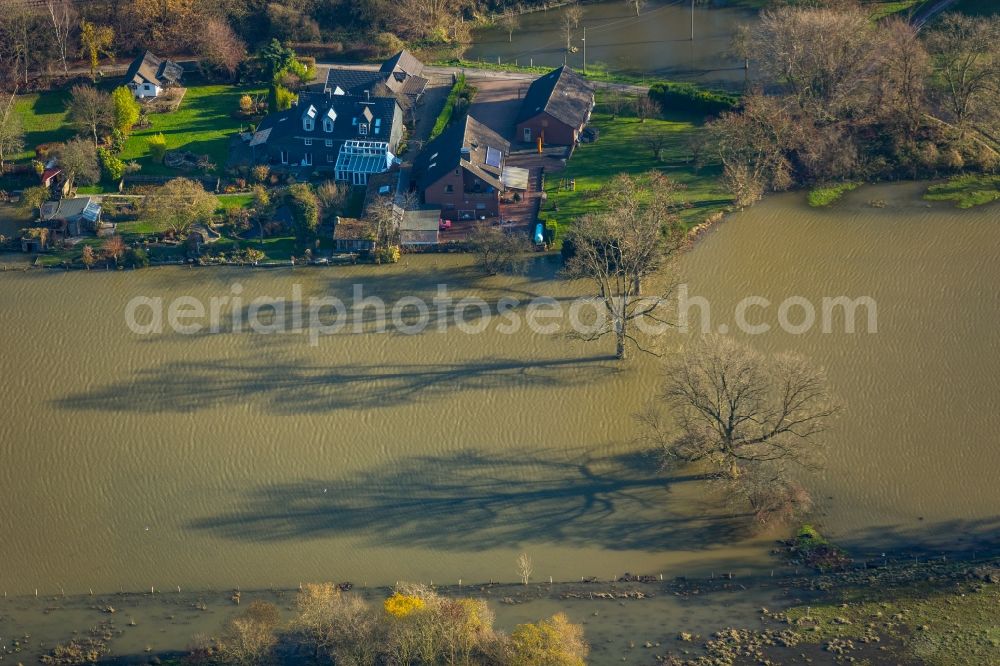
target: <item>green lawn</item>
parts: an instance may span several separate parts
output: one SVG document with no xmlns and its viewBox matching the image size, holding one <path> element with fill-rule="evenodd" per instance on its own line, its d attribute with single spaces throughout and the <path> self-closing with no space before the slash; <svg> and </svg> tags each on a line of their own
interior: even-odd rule
<svg viewBox="0 0 1000 666">
<path fill-rule="evenodd" d="M 135 131 L 127 143 L 121 157 L 125 161 L 136 161 L 143 167 L 140 173 L 150 175 L 182 175 L 179 171 L 154 163 L 149 159 L 147 143 L 149 137 L 161 133 L 166 137 L 168 150 L 185 149 L 197 154 L 207 154 L 216 166 L 216 172 L 221 173 L 227 158 L 229 137 L 235 132 L 247 127 L 246 123 L 232 117 L 232 113 L 237 109 L 240 97 L 245 94 L 263 94 L 265 90 L 257 86 L 197 85 L 189 87 L 179 108 L 173 113 L 149 115 L 150 126 Z"/>
<path fill-rule="evenodd" d="M 543 205 L 543 216 L 563 227 L 587 212 L 601 209 L 601 201 L 593 194 L 613 176 L 621 173 L 638 174 L 658 169 L 686 188 L 680 197 L 691 206 L 681 213 L 682 220 L 689 227 L 704 221 L 706 217 L 729 206 L 732 200 L 719 181 L 719 166 L 709 166 L 699 170 L 695 168 L 690 143 L 699 135 L 701 124 L 692 118 L 671 115 L 660 119 L 650 119 L 643 123 L 632 117 L 613 118 L 607 113 L 596 110 L 592 118 L 592 126 L 599 130 L 599 140 L 594 143 L 580 145 L 569 160 L 565 170 L 546 173 L 547 203 Z M 661 161 L 656 159 L 644 139 L 650 132 L 667 135 Z M 575 178 L 576 191 L 563 190 L 561 183 Z"/>
<path fill-rule="evenodd" d="M 56 92 L 38 93 L 19 96 L 14 107 L 20 116 L 25 130 L 25 151 L 13 157 L 13 161 L 25 161 L 34 157 L 34 148 L 39 144 L 64 141 L 74 136 L 77 132 L 67 124 L 66 102 L 69 97 L 68 91 L 54 91 Z"/>
<path fill-rule="evenodd" d="M 968 175 L 954 177 L 947 182 L 931 185 L 924 196 L 925 200 L 936 201 L 952 201 L 959 208 L 966 209 L 1000 200 L 1000 176 L 994 175 Z"/>
<path fill-rule="evenodd" d="M 141 174 L 156 175 L 183 175 L 182 172 L 151 162 L 148 156 L 147 140 L 150 136 L 161 133 L 166 137 L 168 149 L 185 149 L 198 154 L 207 154 L 216 166 L 216 172 L 221 173 L 227 158 L 229 136 L 247 125 L 231 116 L 243 94 L 262 94 L 266 90 L 258 86 L 193 85 L 188 88 L 180 107 L 175 112 L 163 114 L 149 114 L 150 126 L 135 131 L 128 141 L 121 156 L 124 161 L 137 161 L 142 167 Z M 78 133 L 68 124 L 66 106 L 69 96 L 68 90 L 20 96 L 15 104 L 26 128 L 26 151 L 14 157 L 14 161 L 25 161 L 34 157 L 34 147 L 42 143 L 64 141 Z"/>
</svg>

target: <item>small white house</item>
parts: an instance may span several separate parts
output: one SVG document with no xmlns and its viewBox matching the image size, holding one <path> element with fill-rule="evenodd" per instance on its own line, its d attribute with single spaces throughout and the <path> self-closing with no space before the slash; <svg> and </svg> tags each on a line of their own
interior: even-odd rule
<svg viewBox="0 0 1000 666">
<path fill-rule="evenodd" d="M 130 66 L 125 78 L 126 83 L 137 99 L 158 97 L 166 87 L 179 85 L 184 69 L 178 64 L 172 61 L 158 57 L 147 50 L 141 57 L 136 59 Z"/>
</svg>

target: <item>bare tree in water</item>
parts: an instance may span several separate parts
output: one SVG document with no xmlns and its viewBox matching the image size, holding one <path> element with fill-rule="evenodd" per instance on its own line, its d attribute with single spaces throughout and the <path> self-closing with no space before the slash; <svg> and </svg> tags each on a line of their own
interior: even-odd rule
<svg viewBox="0 0 1000 666">
<path fill-rule="evenodd" d="M 508 7 L 503 12 L 498 19 L 499 24 L 507 31 L 509 43 L 512 43 L 512 34 L 520 27 L 520 18 L 513 8 Z"/>
<path fill-rule="evenodd" d="M 596 300 L 602 316 L 591 331 L 578 334 L 585 340 L 595 340 L 612 333 L 616 338 L 616 358 L 625 359 L 628 342 L 644 351 L 652 351 L 640 343 L 634 329 L 648 324 L 660 328 L 671 324 L 664 318 L 669 310 L 667 300 L 673 290 L 673 282 L 667 279 L 655 296 L 644 296 L 643 289 L 647 280 L 654 282 L 668 277 L 664 268 L 683 241 L 683 233 L 676 213 L 678 185 L 659 172 L 651 172 L 640 178 L 625 174 L 614 177 L 599 195 L 604 204 L 602 212 L 587 215 L 577 221 L 566 236 L 570 254 L 564 271 L 568 277 L 591 280 L 596 290 Z"/>
<path fill-rule="evenodd" d="M 565 42 L 565 46 L 564 65 L 569 54 L 572 50 L 572 38 L 575 31 L 579 25 L 583 15 L 583 11 L 579 4 L 574 2 L 564 8 L 561 20 L 561 27 Z"/>
<path fill-rule="evenodd" d="M 824 449 L 822 437 L 840 408 L 828 388 L 825 372 L 810 365 L 803 357 L 792 354 L 766 356 L 726 336 L 709 336 L 697 342 L 685 355 L 665 364 L 664 384 L 660 399 L 679 428 L 669 428 L 661 419 L 663 413 L 655 409 L 641 416 L 653 441 L 660 447 L 666 465 L 693 464 L 705 465 L 733 502 L 750 508 L 759 524 L 793 518 L 810 507 L 809 494 L 792 478 L 795 470 L 819 470 Z"/>
</svg>

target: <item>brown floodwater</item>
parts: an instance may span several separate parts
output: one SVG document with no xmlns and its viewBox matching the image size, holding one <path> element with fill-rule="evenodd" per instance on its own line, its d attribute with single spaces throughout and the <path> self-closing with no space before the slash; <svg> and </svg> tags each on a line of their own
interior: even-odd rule
<svg viewBox="0 0 1000 666">
<path fill-rule="evenodd" d="M 590 343 L 526 330 L 502 335 L 494 324 L 476 336 L 438 319 L 420 335 L 365 330 L 325 336 L 313 347 L 303 334 L 265 334 L 220 327 L 220 333 L 139 335 L 126 327 L 124 310 L 134 296 L 213 298 L 242 290 L 241 298 L 334 295 L 348 299 L 355 283 L 391 302 L 408 294 L 432 299 L 441 283 L 455 296 L 569 299 L 585 289 L 556 279 L 554 257 L 538 257 L 522 275 L 477 279 L 466 256 L 411 256 L 398 265 L 275 270 L 163 268 L 131 272 L 0 272 L 0 400 L 6 411 L 0 422 L 0 589 L 10 594 L 163 589 L 295 587 L 300 581 L 336 579 L 381 586 L 405 579 L 439 583 L 516 579 L 516 554 L 530 553 L 536 580 L 606 579 L 626 571 L 677 576 L 766 570 L 771 534 L 748 539 L 695 481 L 658 474 L 654 462 L 641 454 L 634 415 L 658 386 L 658 363 L 645 357 L 621 365 L 609 359 L 612 342 Z M 725 323 L 737 300 L 754 294 L 778 303 L 789 296 L 871 296 L 878 304 L 877 334 L 772 333 L 748 338 L 763 350 L 799 350 L 825 366 L 847 409 L 831 435 L 827 469 L 810 483 L 817 490 L 819 526 L 863 554 L 916 545 L 939 551 L 995 535 L 1000 495 L 1000 458 L 996 455 L 1000 377 L 997 273 L 1000 256 L 1000 208 L 960 211 L 920 202 L 918 184 L 861 188 L 832 210 L 809 211 L 798 194 L 773 197 L 711 231 L 683 260 L 679 271 L 693 293 L 711 300 L 713 323 Z"/>
<path fill-rule="evenodd" d="M 586 27 L 586 63 L 592 65 L 597 63 L 614 72 L 698 82 L 714 86 L 741 88 L 745 79 L 744 63 L 730 54 L 731 43 L 738 26 L 756 20 L 756 12 L 744 8 L 718 7 L 699 3 L 694 10 L 694 28 L 695 40 L 691 40 L 691 3 L 675 0 L 645 3 L 638 17 L 629 3 L 613 1 L 583 4 L 583 18 L 572 39 L 576 52 L 566 54 L 566 41 L 561 25 L 563 9 L 555 9 L 524 14 L 510 40 L 504 28 L 490 28 L 476 31 L 465 57 L 496 63 L 498 56 L 504 64 L 559 66 L 565 63 L 576 69 L 582 69 L 584 64 L 583 27 Z"/>
</svg>

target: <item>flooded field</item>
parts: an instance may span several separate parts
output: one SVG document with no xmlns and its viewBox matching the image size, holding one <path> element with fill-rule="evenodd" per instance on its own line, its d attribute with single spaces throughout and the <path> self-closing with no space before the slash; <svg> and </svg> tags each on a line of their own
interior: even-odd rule
<svg viewBox="0 0 1000 666">
<path fill-rule="evenodd" d="M 404 579 L 440 582 L 514 580 L 516 554 L 531 554 L 537 579 L 609 578 L 626 571 L 672 576 L 764 571 L 773 534 L 747 539 L 695 483 L 664 476 L 638 449 L 633 414 L 648 403 L 658 383 L 657 363 L 645 358 L 620 365 L 609 359 L 612 346 L 529 332 L 467 334 L 440 320 L 421 335 L 343 331 L 311 346 L 304 335 L 237 332 L 138 335 L 125 326 L 125 307 L 134 296 L 211 298 L 240 292 L 241 298 L 349 295 L 355 283 L 389 301 L 413 294 L 432 299 L 442 283 L 456 299 L 472 293 L 492 302 L 503 296 L 570 298 L 584 288 L 557 280 L 555 259 L 538 257 L 523 276 L 478 279 L 464 256 L 414 256 L 393 267 L 255 270 L 170 268 L 128 272 L 0 272 L 0 396 L 6 415 L 0 422 L 1 589 L 10 594 L 194 588 L 293 588 L 301 581 L 335 579 L 382 586 Z M 827 470 L 815 480 L 821 529 L 864 554 L 915 545 L 935 551 L 969 546 L 996 533 L 1000 461 L 995 454 L 1000 396 L 999 209 L 960 212 L 919 201 L 919 185 L 861 188 L 832 211 L 810 211 L 798 195 L 776 196 L 711 231 L 681 263 L 681 277 L 711 304 L 713 326 L 727 322 L 738 299 L 757 294 L 777 303 L 788 297 L 870 296 L 879 304 L 877 334 L 772 333 L 748 338 L 761 348 L 801 350 L 826 367 L 847 408 L 832 437 Z"/>
<path fill-rule="evenodd" d="M 692 11 L 689 3 L 659 0 L 644 4 L 639 16 L 635 16 L 634 7 L 621 1 L 583 4 L 584 15 L 579 28 L 574 31 L 572 46 L 577 50 L 567 55 L 565 37 L 561 27 L 562 9 L 529 13 L 520 17 L 520 25 L 509 40 L 505 28 L 494 28 L 477 31 L 466 57 L 496 63 L 498 56 L 503 63 L 554 67 L 567 64 L 578 70 L 583 68 L 583 27 L 587 27 L 586 62 L 591 65 L 599 63 L 611 71 L 679 80 L 695 81 L 708 85 L 741 89 L 745 75 L 743 61 L 729 55 L 732 39 L 739 25 L 755 20 L 756 12 L 747 9 L 719 8 L 699 3 L 694 10 L 694 40 L 691 39 Z"/>
</svg>

